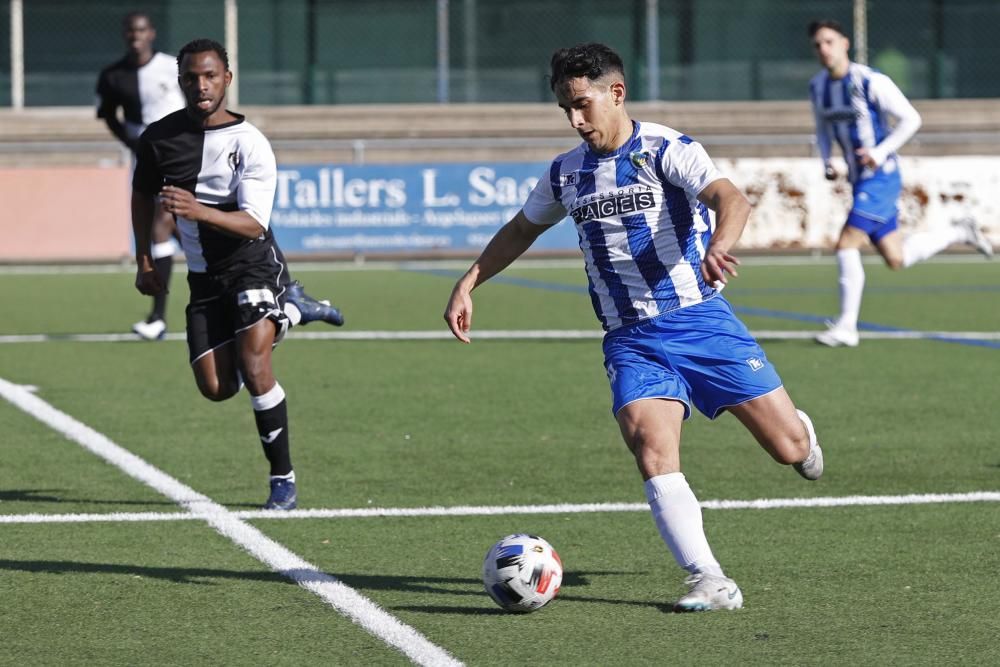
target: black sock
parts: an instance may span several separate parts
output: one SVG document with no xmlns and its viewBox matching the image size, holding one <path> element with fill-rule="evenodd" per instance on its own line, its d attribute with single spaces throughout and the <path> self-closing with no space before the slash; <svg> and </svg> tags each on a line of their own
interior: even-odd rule
<svg viewBox="0 0 1000 667">
<path fill-rule="evenodd" d="M 288 475 L 292 470 L 292 465 L 290 460 L 287 405 L 282 387 L 276 383 L 274 387 L 262 396 L 251 396 L 257 428 L 265 455 L 270 464 L 270 475 Z"/>
<path fill-rule="evenodd" d="M 173 263 L 173 255 L 154 259 L 154 265 L 156 272 L 165 288 L 169 286 Z M 165 316 L 167 296 L 167 292 L 166 291 L 153 297 L 153 310 L 146 322 L 152 322 L 158 320 L 165 320 Z"/>
</svg>

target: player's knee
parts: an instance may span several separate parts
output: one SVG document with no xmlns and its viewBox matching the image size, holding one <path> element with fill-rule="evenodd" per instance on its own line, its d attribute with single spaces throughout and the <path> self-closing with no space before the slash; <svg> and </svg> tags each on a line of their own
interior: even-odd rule
<svg viewBox="0 0 1000 667">
<path fill-rule="evenodd" d="M 199 377 L 197 380 L 197 385 L 200 392 L 204 397 L 214 402 L 219 402 L 227 400 L 238 393 L 241 386 L 238 380 L 234 378 L 232 381 L 223 381 L 218 378 L 205 378 Z"/>
<path fill-rule="evenodd" d="M 255 396 L 264 393 L 272 387 L 274 383 L 274 378 L 272 369 L 268 360 L 256 356 L 249 359 L 245 359 L 242 366 L 242 371 L 243 379 L 248 388 Z"/>
<path fill-rule="evenodd" d="M 679 471 L 679 462 L 676 449 L 653 434 L 648 434 L 638 429 L 626 438 L 629 447 L 635 459 L 637 467 L 644 476 L 649 477 Z"/>
<path fill-rule="evenodd" d="M 891 256 L 893 257 L 886 257 L 885 260 L 886 265 L 892 270 L 897 271 L 901 270 L 905 268 L 904 263 L 902 257 Z"/>
<path fill-rule="evenodd" d="M 803 461 L 808 456 L 810 447 L 808 433 L 803 426 L 801 433 L 797 432 L 787 433 L 781 435 L 769 450 L 776 461 L 785 465 L 789 465 Z"/>
</svg>

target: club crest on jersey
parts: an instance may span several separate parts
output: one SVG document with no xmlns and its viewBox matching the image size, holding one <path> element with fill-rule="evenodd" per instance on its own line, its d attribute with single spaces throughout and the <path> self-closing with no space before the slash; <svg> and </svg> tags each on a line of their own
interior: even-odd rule
<svg viewBox="0 0 1000 667">
<path fill-rule="evenodd" d="M 227 160 L 228 163 L 234 173 L 238 171 L 240 164 L 240 156 L 238 150 L 234 150 L 229 153 Z"/>
<path fill-rule="evenodd" d="M 629 155 L 630 162 L 638 169 L 644 168 L 648 162 L 649 156 L 649 151 L 646 150 L 632 151 Z"/>
</svg>

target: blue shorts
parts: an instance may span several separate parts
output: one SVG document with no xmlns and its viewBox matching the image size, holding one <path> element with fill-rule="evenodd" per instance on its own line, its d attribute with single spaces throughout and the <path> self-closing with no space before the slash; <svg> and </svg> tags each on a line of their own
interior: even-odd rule
<svg viewBox="0 0 1000 667">
<path fill-rule="evenodd" d="M 863 230 L 874 243 L 889 233 L 897 229 L 897 201 L 900 195 L 902 185 L 898 170 L 888 173 L 880 172 L 875 176 L 855 183 L 853 189 L 854 202 L 845 224 Z"/>
<path fill-rule="evenodd" d="M 638 400 L 654 398 L 678 400 L 685 404 L 685 420 L 690 416 L 692 403 L 707 417 L 714 419 L 726 408 L 760 397 L 781 387 L 782 383 L 776 371 L 745 326 L 735 315 L 725 298 L 719 295 L 705 302 L 673 311 L 646 321 L 609 332 L 604 339 L 605 366 L 610 382 L 613 401 L 612 412 L 617 413 L 623 406 Z"/>
</svg>

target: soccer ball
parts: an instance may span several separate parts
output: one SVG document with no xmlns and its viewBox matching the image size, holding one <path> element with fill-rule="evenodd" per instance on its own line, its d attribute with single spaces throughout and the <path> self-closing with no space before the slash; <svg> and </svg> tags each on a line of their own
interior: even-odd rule
<svg viewBox="0 0 1000 667">
<path fill-rule="evenodd" d="M 499 606 L 510 612 L 531 612 L 543 606 L 555 597 L 560 588 L 563 574 L 562 563 L 556 551 L 546 540 L 536 536 L 525 534 L 514 534 L 503 538 L 491 547 L 486 555 L 483 566 L 483 582 L 486 591 Z"/>
</svg>

